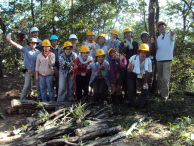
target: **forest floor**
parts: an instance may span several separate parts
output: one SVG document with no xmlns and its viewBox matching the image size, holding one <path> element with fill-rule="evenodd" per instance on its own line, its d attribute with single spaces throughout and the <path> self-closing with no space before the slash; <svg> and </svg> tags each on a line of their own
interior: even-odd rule
<svg viewBox="0 0 194 146">
<path fill-rule="evenodd" d="M 152 145 L 157 146 L 180 145 L 194 145 L 194 97 L 184 95 L 180 93 L 171 94 L 171 101 L 165 101 L 155 96 L 150 96 L 147 104 L 146 110 L 141 110 L 134 108 L 129 107 L 125 102 L 123 104 L 113 105 L 109 104 L 108 106 L 111 108 L 115 122 L 111 125 L 120 125 L 126 130 L 139 118 L 144 116 L 147 118 L 142 122 L 140 123 L 130 136 L 119 140 L 111 144 L 117 146 L 117 145 L 122 146 L 128 145 L 133 146 L 147 146 Z M 24 112 L 12 114 L 10 115 L 5 112 L 5 108 L 10 107 L 10 101 L 13 99 L 19 99 L 20 94 L 23 86 L 23 78 L 17 77 L 5 77 L 0 79 L 0 145 L 9 145 L 15 140 L 21 137 L 21 135 L 10 136 L 10 132 L 15 129 L 20 127 L 26 124 L 26 119 L 29 115 L 29 112 Z"/>
</svg>

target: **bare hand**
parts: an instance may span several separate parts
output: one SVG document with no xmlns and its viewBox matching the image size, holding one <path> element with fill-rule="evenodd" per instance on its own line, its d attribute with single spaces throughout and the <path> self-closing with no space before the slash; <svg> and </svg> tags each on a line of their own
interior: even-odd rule
<svg viewBox="0 0 194 146">
<path fill-rule="evenodd" d="M 112 41 L 114 45 L 116 42 L 116 38 L 113 38 Z"/>
<path fill-rule="evenodd" d="M 95 50 L 96 49 L 96 45 L 94 45 L 96 44 L 92 45 L 92 49 Z"/>
<path fill-rule="evenodd" d="M 48 56 L 49 60 L 51 58 L 51 54 L 49 54 Z"/>
<path fill-rule="evenodd" d="M 170 34 L 173 36 L 175 33 L 176 32 L 172 29 L 170 29 Z"/>
<path fill-rule="evenodd" d="M 36 77 L 36 81 L 40 80 L 39 79 L 37 74 Z"/>
</svg>

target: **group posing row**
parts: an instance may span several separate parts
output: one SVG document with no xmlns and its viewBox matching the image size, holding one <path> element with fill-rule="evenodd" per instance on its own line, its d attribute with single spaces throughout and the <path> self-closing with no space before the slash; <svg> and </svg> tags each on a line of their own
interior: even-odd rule
<svg viewBox="0 0 194 146">
<path fill-rule="evenodd" d="M 173 58 L 173 53 L 175 37 L 175 33 L 172 29 L 170 32 L 166 32 L 166 23 L 161 21 L 157 23 L 157 27 L 161 34 L 158 38 L 156 44 L 153 38 L 145 31 L 141 33 L 142 44 L 138 47 L 138 43 L 132 39 L 132 32 L 130 28 L 126 28 L 124 31 L 124 37 L 125 39 L 122 43 L 118 38 L 119 33 L 117 29 L 112 29 L 111 34 L 111 38 L 106 45 L 106 39 L 104 34 L 99 34 L 97 38 L 97 43 L 94 42 L 95 36 L 94 32 L 88 31 L 87 34 L 87 41 L 85 41 L 78 51 L 76 43 L 77 38 L 75 34 L 71 34 L 68 41 L 64 43 L 62 49 L 58 48 L 58 38 L 56 35 L 52 35 L 49 40 L 40 41 L 38 38 L 39 31 L 37 27 L 33 27 L 30 32 L 32 34 L 32 38 L 28 39 L 27 45 L 24 47 L 11 40 L 11 36 L 7 34 L 7 40 L 18 49 L 24 51 L 24 65 L 27 70 L 25 74 L 25 81 L 21 96 L 21 99 L 25 99 L 31 88 L 31 77 L 35 72 L 37 83 L 37 92 L 42 101 L 47 101 L 46 95 L 47 89 L 48 91 L 51 102 L 55 100 L 53 86 L 53 77 L 55 78 L 57 98 L 59 102 L 66 100 L 70 101 L 74 101 L 74 90 L 77 99 L 80 99 L 84 96 L 88 97 L 89 84 L 92 87 L 94 92 L 93 99 L 97 101 L 103 99 L 108 88 L 108 86 L 111 86 L 111 96 L 112 102 L 122 101 L 122 88 L 125 90 L 125 96 L 129 99 L 131 107 L 135 105 L 136 88 L 136 84 L 138 81 L 142 92 L 139 97 L 139 105 L 141 108 L 145 106 L 148 94 L 152 87 L 155 65 L 157 61 L 160 94 L 164 98 L 168 98 L 169 93 L 168 92 L 169 88 L 170 72 L 169 67 Z"/>
</svg>

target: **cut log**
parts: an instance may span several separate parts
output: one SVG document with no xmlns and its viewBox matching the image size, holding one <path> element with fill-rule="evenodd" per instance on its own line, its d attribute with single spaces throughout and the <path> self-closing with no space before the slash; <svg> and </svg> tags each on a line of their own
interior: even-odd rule
<svg viewBox="0 0 194 146">
<path fill-rule="evenodd" d="M 19 146 L 23 145 L 28 146 L 33 145 L 37 145 L 44 142 L 49 140 L 53 138 L 54 137 L 64 134 L 68 134 L 73 132 L 76 128 L 74 125 L 70 124 L 62 126 L 56 126 L 41 132 L 34 136 L 28 138 L 24 138 L 22 141 L 11 144 L 15 146 L 16 146 L 20 145 Z"/>
<path fill-rule="evenodd" d="M 112 135 L 117 133 L 121 131 L 122 130 L 121 126 L 117 126 L 115 127 L 108 128 L 106 129 L 102 129 L 95 131 L 91 133 L 89 133 L 85 135 L 84 135 L 81 137 L 78 136 L 72 137 L 67 138 L 66 140 L 73 143 L 77 143 L 81 141 L 84 142 L 88 140 L 94 139 L 100 136 L 108 135 Z"/>
<path fill-rule="evenodd" d="M 30 100 L 24 100 L 12 99 L 11 102 L 11 107 L 14 108 L 19 108 L 32 109 L 36 110 L 37 109 L 42 109 L 42 107 L 40 106 L 36 106 L 39 105 L 39 102 L 34 101 Z M 63 105 L 64 107 L 68 107 L 72 105 L 72 103 L 68 102 L 57 102 L 53 101 L 51 102 L 41 102 L 44 108 L 48 110 L 53 110 L 57 107 Z"/>
<path fill-rule="evenodd" d="M 94 117 L 95 117 L 101 114 L 102 112 L 103 114 L 106 110 L 107 113 L 108 107 L 105 107 L 99 110 L 99 111 L 89 116 Z"/>
<path fill-rule="evenodd" d="M 107 129 L 108 127 L 108 125 L 106 124 L 102 124 L 100 125 L 88 126 L 83 128 L 77 129 L 75 131 L 75 135 L 77 136 L 81 136 L 86 134 L 89 133 L 102 129 Z"/>
<path fill-rule="evenodd" d="M 86 146 L 91 146 L 106 145 L 112 143 L 112 142 L 124 137 L 130 135 L 133 130 L 134 130 L 138 123 L 139 123 L 145 119 L 145 117 L 143 117 L 139 119 L 133 124 L 132 125 L 127 131 L 125 131 L 119 132 L 119 133 L 112 136 L 105 137 L 101 138 L 99 138 L 96 140 L 90 141 L 83 144 Z"/>
</svg>

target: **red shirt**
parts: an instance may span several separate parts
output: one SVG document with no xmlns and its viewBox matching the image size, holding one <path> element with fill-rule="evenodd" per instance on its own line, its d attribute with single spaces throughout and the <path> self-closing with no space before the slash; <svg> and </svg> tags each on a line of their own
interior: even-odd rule
<svg viewBox="0 0 194 146">
<path fill-rule="evenodd" d="M 74 74 L 77 75 L 81 75 L 81 73 L 87 73 L 85 74 L 89 73 L 90 69 L 87 69 L 87 66 L 92 62 L 94 61 L 92 60 L 91 59 L 88 63 L 84 64 L 81 63 L 78 57 L 74 60 L 74 66 L 79 66 L 76 68 L 74 67 Z"/>
</svg>

